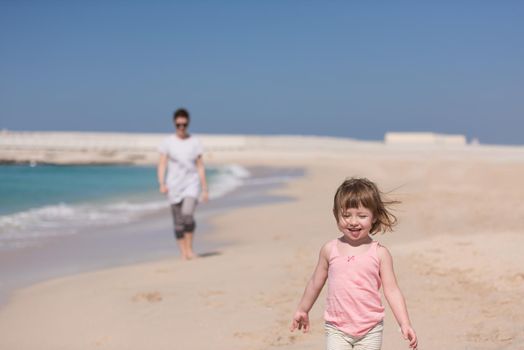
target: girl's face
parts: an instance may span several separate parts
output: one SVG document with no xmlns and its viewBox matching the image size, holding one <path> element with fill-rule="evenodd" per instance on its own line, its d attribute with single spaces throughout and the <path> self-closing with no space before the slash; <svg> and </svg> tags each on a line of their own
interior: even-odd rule
<svg viewBox="0 0 524 350">
<path fill-rule="evenodd" d="M 358 242 L 367 239 L 373 224 L 376 221 L 371 210 L 361 206 L 358 208 L 349 208 L 340 215 L 337 224 L 340 231 L 349 242 Z"/>
</svg>

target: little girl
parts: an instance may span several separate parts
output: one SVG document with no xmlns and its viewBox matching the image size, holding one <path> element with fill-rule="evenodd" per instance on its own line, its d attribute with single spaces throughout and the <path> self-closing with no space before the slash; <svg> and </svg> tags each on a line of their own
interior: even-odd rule
<svg viewBox="0 0 524 350">
<path fill-rule="evenodd" d="M 385 206 L 392 203 L 383 201 L 380 192 L 374 183 L 365 178 L 353 178 L 344 181 L 335 194 L 333 212 L 342 236 L 327 243 L 321 248 L 318 263 L 301 299 L 291 325 L 291 331 L 298 329 L 307 332 L 310 326 L 308 314 L 327 280 L 328 284 L 328 294 L 324 316 L 327 346 L 327 350 L 357 349 L 368 350 L 381 349 L 384 311 L 379 290 L 382 285 L 384 294 L 400 326 L 403 337 L 408 340 L 410 348 L 417 349 L 417 337 L 411 325 L 404 298 L 398 286 L 393 268 L 392 258 L 388 250 L 369 236 L 379 232 L 391 231 L 396 219 Z"/>
</svg>

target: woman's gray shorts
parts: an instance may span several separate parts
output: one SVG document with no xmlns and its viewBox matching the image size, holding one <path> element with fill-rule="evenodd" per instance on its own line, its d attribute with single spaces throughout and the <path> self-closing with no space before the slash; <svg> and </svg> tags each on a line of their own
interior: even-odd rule
<svg viewBox="0 0 524 350">
<path fill-rule="evenodd" d="M 177 239 L 182 239 L 185 233 L 189 232 L 190 233 L 194 232 L 196 225 L 194 219 L 194 213 L 197 203 L 197 199 L 192 197 L 186 197 L 180 202 L 175 204 L 171 204 L 171 210 L 173 218 L 175 235 Z"/>
</svg>

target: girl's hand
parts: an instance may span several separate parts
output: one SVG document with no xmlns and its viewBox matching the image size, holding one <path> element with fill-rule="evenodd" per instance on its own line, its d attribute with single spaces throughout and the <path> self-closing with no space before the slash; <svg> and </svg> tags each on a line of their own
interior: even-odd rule
<svg viewBox="0 0 524 350">
<path fill-rule="evenodd" d="M 418 342 L 416 334 L 414 330 L 411 326 L 401 326 L 401 332 L 404 338 L 405 339 L 409 341 L 409 347 L 416 350 L 417 348 Z"/>
<path fill-rule="evenodd" d="M 168 189 L 166 185 L 164 184 L 160 184 L 159 187 L 159 192 L 163 194 L 164 194 L 168 193 Z"/>
<path fill-rule="evenodd" d="M 290 327 L 290 331 L 292 332 L 296 329 L 303 330 L 304 334 L 305 333 L 309 331 L 309 320 L 308 313 L 301 311 L 297 311 L 294 316 Z"/>
</svg>

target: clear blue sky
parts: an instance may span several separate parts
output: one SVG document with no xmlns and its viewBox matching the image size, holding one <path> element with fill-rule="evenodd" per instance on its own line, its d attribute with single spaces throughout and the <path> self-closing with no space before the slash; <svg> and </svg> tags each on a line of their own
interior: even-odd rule
<svg viewBox="0 0 524 350">
<path fill-rule="evenodd" d="M 0 0 L 0 128 L 15 130 L 66 130 L 144 132 L 168 132 L 172 131 L 171 114 L 179 106 L 186 106 L 192 114 L 191 131 L 199 133 L 269 134 L 307 134 L 341 136 L 362 139 L 382 139 L 385 131 L 428 131 L 466 134 L 468 138 L 478 137 L 482 143 L 524 144 L 524 1 L 514 1 L 144 1 L 28 1 Z"/>
</svg>

